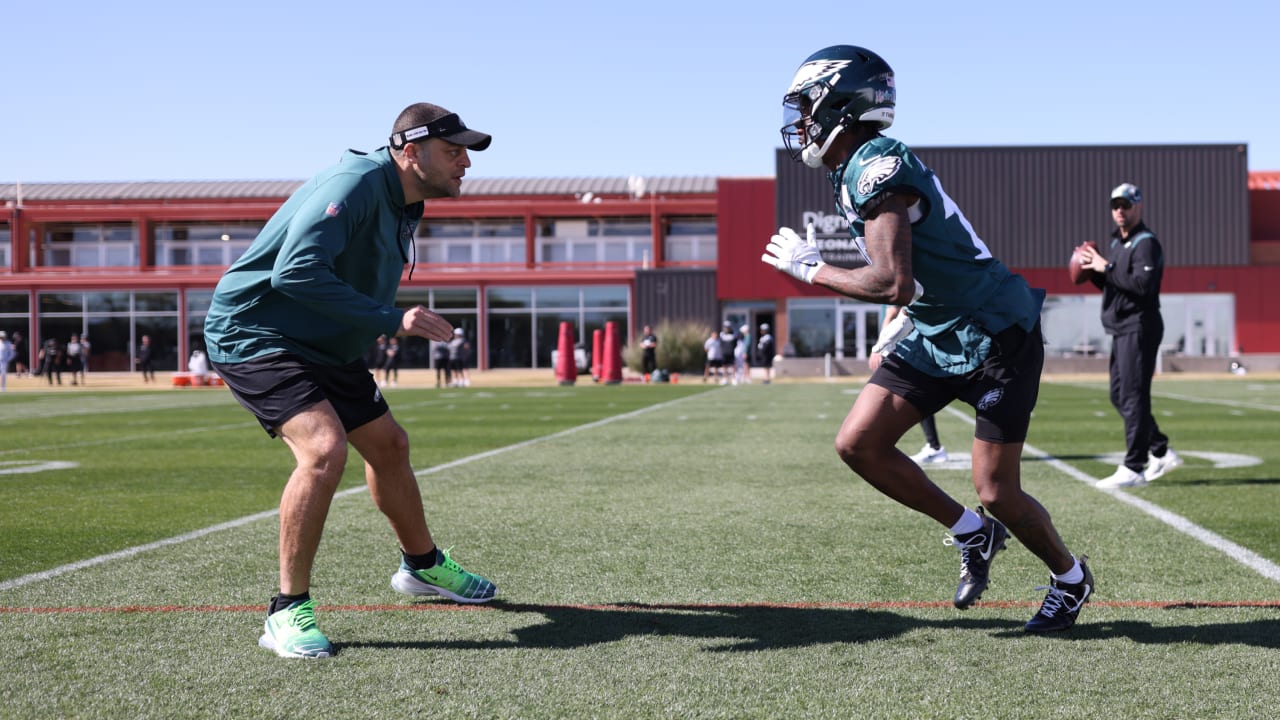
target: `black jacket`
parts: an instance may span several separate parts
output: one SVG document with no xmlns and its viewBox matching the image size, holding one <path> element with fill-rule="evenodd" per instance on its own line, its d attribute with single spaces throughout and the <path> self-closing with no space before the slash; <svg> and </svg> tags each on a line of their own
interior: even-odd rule
<svg viewBox="0 0 1280 720">
<path fill-rule="evenodd" d="M 1104 253 L 1109 261 L 1108 269 L 1104 274 L 1092 273 L 1092 283 L 1103 291 L 1101 321 L 1108 334 L 1114 335 L 1142 331 L 1153 332 L 1157 330 L 1163 331 L 1159 299 L 1164 266 L 1162 247 L 1155 235 L 1141 221 L 1131 232 L 1127 241 L 1122 239 L 1118 229 L 1113 232 L 1109 249 Z"/>
</svg>

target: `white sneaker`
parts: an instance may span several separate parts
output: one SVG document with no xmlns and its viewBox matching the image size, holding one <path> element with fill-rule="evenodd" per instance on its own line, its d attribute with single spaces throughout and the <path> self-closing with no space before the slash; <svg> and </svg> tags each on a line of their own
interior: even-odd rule
<svg viewBox="0 0 1280 720">
<path fill-rule="evenodd" d="M 1166 454 L 1162 457 L 1150 456 L 1148 465 L 1143 474 L 1146 481 L 1150 482 L 1179 467 L 1183 464 L 1182 459 L 1171 449 L 1167 449 Z"/>
<path fill-rule="evenodd" d="M 1138 487 L 1147 485 L 1148 481 L 1144 475 L 1130 469 L 1123 465 L 1119 465 L 1115 473 L 1098 481 L 1095 487 L 1104 488 Z"/>
<path fill-rule="evenodd" d="M 948 455 L 944 446 L 934 449 L 930 446 L 926 444 L 920 451 L 911 456 L 911 460 L 920 465 L 934 463 L 942 463 L 948 461 Z"/>
</svg>

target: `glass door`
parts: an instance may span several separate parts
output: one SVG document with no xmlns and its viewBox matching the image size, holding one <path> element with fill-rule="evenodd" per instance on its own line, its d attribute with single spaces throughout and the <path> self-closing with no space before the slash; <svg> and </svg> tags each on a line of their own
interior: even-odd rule
<svg viewBox="0 0 1280 720">
<path fill-rule="evenodd" d="M 878 337 L 881 313 L 879 306 L 867 304 L 849 305 L 839 305 L 837 318 L 839 329 L 836 335 L 836 358 L 848 358 L 866 360 L 869 356 L 870 350 Z"/>
</svg>

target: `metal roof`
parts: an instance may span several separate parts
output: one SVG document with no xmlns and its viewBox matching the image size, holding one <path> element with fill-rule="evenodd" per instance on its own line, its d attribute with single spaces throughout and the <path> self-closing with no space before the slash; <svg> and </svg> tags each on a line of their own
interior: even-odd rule
<svg viewBox="0 0 1280 720">
<path fill-rule="evenodd" d="M 1280 190 L 1280 171 L 1272 171 L 1270 172 L 1250 172 L 1248 179 L 1248 190 Z"/>
<path fill-rule="evenodd" d="M 304 183 L 298 180 L 276 181 L 184 181 L 65 183 L 0 183 L 0 202 L 17 201 L 20 187 L 22 201 L 159 201 L 260 198 L 286 198 Z M 714 176 L 677 176 L 637 177 L 518 178 L 480 178 L 467 180 L 463 185 L 463 195 L 472 197 L 540 195 L 580 196 L 589 192 L 599 195 L 626 196 L 642 188 L 644 195 L 697 194 L 712 194 L 716 192 L 717 180 Z"/>
<path fill-rule="evenodd" d="M 302 181 L 183 181 L 163 182 L 150 182 L 54 183 L 21 183 L 22 201 L 82 201 L 86 200 L 131 201 L 158 201 L 208 199 L 276 198 L 287 197 L 301 185 Z M 0 184 L 0 201 L 18 200 L 19 184 Z"/>
</svg>

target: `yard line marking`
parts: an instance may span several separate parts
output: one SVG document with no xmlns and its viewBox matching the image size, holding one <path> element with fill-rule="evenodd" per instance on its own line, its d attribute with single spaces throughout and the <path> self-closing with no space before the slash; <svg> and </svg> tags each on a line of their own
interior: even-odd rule
<svg viewBox="0 0 1280 720">
<path fill-rule="evenodd" d="M 699 603 L 628 602 L 602 603 L 530 603 L 497 601 L 487 604 L 461 604 L 438 601 L 396 604 L 318 605 L 317 609 L 326 612 L 391 612 L 400 611 L 473 612 L 477 611 L 534 612 L 565 610 L 652 612 L 662 611 L 685 612 L 730 612 L 758 609 L 803 609 L 902 610 L 954 609 L 952 601 L 862 601 Z M 263 605 L 167 605 L 0 607 L 0 614 L 24 614 L 47 615 L 107 613 L 262 613 Z M 1090 607 L 1175 610 L 1198 609 L 1280 608 L 1279 600 L 1200 601 L 1118 601 L 1089 600 Z M 1005 609 L 1038 608 L 1041 601 L 997 601 L 979 600 L 972 608 Z"/>
<path fill-rule="evenodd" d="M 1230 407 L 1244 408 L 1275 412 L 1280 412 L 1280 406 L 1246 401 L 1206 398 L 1167 392 L 1158 392 L 1153 390 L 1151 396 L 1193 403 L 1219 405 Z M 1090 384 L 1067 382 L 1055 382 L 1056 385 L 1107 392 L 1107 387 Z"/>
<path fill-rule="evenodd" d="M 542 436 L 445 463 L 415 472 L 415 476 L 422 477 L 454 468 L 477 460 L 489 458 L 546 441 L 568 436 L 586 430 L 600 427 L 618 420 L 626 419 L 699 396 L 701 393 L 642 408 L 620 415 L 612 416 L 557 432 L 550 435 Z M 363 487 L 346 491 L 363 490 Z"/>
<path fill-rule="evenodd" d="M 217 431 L 248 427 L 261 427 L 257 422 L 242 422 L 213 426 L 204 426 L 175 430 L 164 430 L 162 434 L 153 431 L 146 434 L 127 436 L 117 436 L 96 440 L 71 443 L 4 450 L 0 450 L 0 456 L 16 454 L 29 454 L 35 452 L 53 451 L 141 440 L 150 440 L 165 437 Z"/>
<path fill-rule="evenodd" d="M 199 538 L 217 532 L 235 528 L 260 520 L 276 516 L 279 512 L 277 508 L 172 537 L 26 575 L 6 581 L 0 582 L 0 592 L 56 577 L 71 572 L 129 557 L 149 551 Z M 673 405 L 702 395 L 698 393 L 649 406 L 550 434 L 462 458 L 415 472 L 416 478 L 429 475 L 546 441 L 561 438 L 583 430 L 596 428 L 620 420 L 629 419 L 648 412 Z M 334 499 L 368 491 L 365 484 L 335 493 Z M 106 442 L 120 442 L 117 438 Z M 102 444 L 95 442 L 87 444 Z"/>
<path fill-rule="evenodd" d="M 1024 449 L 1063 473 L 1127 504 L 1187 535 L 1223 553 L 1233 560 L 1271 580 L 1280 582 L 1280 566 L 1254 552 L 1194 523 L 1188 519 L 1152 503 L 1118 489 L 1104 489 L 1096 487 L 1097 479 L 1029 444 L 1024 444 Z M 946 407 L 947 412 L 972 425 L 976 422 L 963 412 L 953 407 Z"/>
<path fill-rule="evenodd" d="M 180 535 L 60 566 L 48 570 L 30 574 L 0 583 L 0 591 L 8 590 L 32 583 L 50 579 L 67 573 L 129 557 L 145 552 L 195 539 L 220 531 L 237 527 L 279 514 L 277 509 L 244 517 Z"/>
<path fill-rule="evenodd" d="M 1157 393 L 1153 392 L 1152 396 L 1194 403 L 1223 405 L 1230 407 L 1246 408 L 1277 412 L 1280 412 L 1280 406 L 1270 405 L 1252 402 L 1220 399 L 1212 399 L 1202 398 L 1171 393 Z"/>
</svg>

